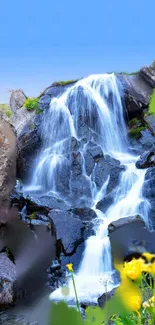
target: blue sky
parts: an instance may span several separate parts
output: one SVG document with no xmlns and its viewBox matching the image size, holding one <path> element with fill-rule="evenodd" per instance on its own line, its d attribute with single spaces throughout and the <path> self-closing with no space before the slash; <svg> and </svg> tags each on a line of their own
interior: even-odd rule
<svg viewBox="0 0 155 325">
<path fill-rule="evenodd" d="M 79 0 L 77 1 L 69 0 L 1 0 L 0 5 L 0 102 L 6 102 L 8 98 L 8 89 L 22 88 L 28 96 L 37 96 L 44 88 L 48 86 L 54 81 L 58 80 L 79 78 L 92 73 L 101 73 L 115 71 L 133 71 L 137 70 L 144 65 L 150 64 L 155 58 L 154 23 L 155 0 Z"/>
</svg>

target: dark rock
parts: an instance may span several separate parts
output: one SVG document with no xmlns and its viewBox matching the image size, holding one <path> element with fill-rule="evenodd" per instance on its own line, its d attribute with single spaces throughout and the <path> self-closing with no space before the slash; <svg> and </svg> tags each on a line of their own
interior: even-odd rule
<svg viewBox="0 0 155 325">
<path fill-rule="evenodd" d="M 84 251 L 85 249 L 85 244 L 84 242 L 79 245 L 78 246 L 75 251 L 74 254 L 70 255 L 71 256 L 66 256 L 63 254 L 61 254 L 60 258 L 62 270 L 65 271 L 66 271 L 66 264 L 72 263 L 74 267 L 74 271 L 77 272 L 79 268 L 79 266 L 82 260 Z"/>
<path fill-rule="evenodd" d="M 136 113 L 137 113 L 139 107 L 140 110 L 140 108 L 139 104 L 141 104 L 141 111 L 147 107 L 148 105 L 150 96 L 152 92 L 152 87 L 144 80 L 141 77 L 139 73 L 132 75 L 128 75 L 118 74 L 117 76 L 121 82 L 123 86 L 124 90 L 124 100 L 129 94 L 129 99 L 132 99 L 137 106 Z M 132 112 L 133 114 L 133 112 L 132 108 L 131 110 L 129 108 L 129 116 L 131 111 Z M 131 118 L 132 117 L 136 116 L 136 114 L 134 115 L 132 114 Z"/>
<path fill-rule="evenodd" d="M 0 325 L 36 325 L 39 323 L 37 322 L 30 322 L 23 316 L 16 316 L 12 315 L 12 316 L 9 315 L 5 312 L 0 312 Z"/>
<path fill-rule="evenodd" d="M 97 203 L 96 208 L 100 210 L 105 213 L 111 205 L 112 204 L 114 200 L 114 197 L 111 193 L 105 197 Z"/>
<path fill-rule="evenodd" d="M 148 218 L 150 225 L 150 227 L 154 229 L 155 231 L 155 167 L 150 167 L 152 168 L 148 168 L 147 172 L 146 170 L 144 185 L 143 186 L 143 195 L 148 201 L 147 207 L 148 213 Z"/>
<path fill-rule="evenodd" d="M 36 121 L 38 125 L 38 118 L 36 118 L 32 122 L 25 125 L 20 136 L 18 138 L 18 143 L 17 141 L 18 147 L 17 168 L 17 177 L 20 179 L 24 180 L 26 178 L 27 180 L 29 176 L 30 178 L 33 170 L 34 162 L 34 161 L 38 152 L 39 155 L 39 150 L 41 147 L 42 141 L 41 143 L 41 138 L 39 132 L 39 128 L 35 126 L 35 121 Z"/>
<path fill-rule="evenodd" d="M 54 210 L 49 213 L 50 220 L 51 219 L 52 220 L 55 228 L 57 241 L 61 242 L 63 251 L 65 255 L 71 255 L 75 250 L 78 245 L 83 242 L 83 229 L 84 227 L 81 220 L 76 216 L 73 213 L 61 210 Z"/>
<path fill-rule="evenodd" d="M 9 104 L 11 109 L 13 113 L 16 113 L 18 109 L 19 109 L 24 105 L 25 101 L 27 98 L 27 97 L 22 90 L 18 89 L 19 90 L 12 90 L 11 93 L 10 100 Z"/>
<path fill-rule="evenodd" d="M 49 95 L 45 95 L 41 97 L 40 98 L 38 104 L 40 109 L 44 111 L 45 110 L 49 108 L 51 100 L 51 97 Z"/>
<path fill-rule="evenodd" d="M 142 223 L 142 224 L 145 228 L 145 224 L 143 220 L 139 215 L 134 215 L 136 216 L 131 216 L 124 218 L 119 219 L 115 221 L 114 221 L 108 225 L 108 229 L 109 233 L 110 233 L 116 230 L 116 229 L 121 227 L 125 225 L 135 223 L 135 222 Z"/>
<path fill-rule="evenodd" d="M 155 236 L 155 232 L 151 232 L 145 228 L 143 227 L 143 223 L 141 222 L 135 222 L 133 223 L 127 224 L 123 226 L 118 228 L 114 231 L 109 234 L 111 245 L 112 254 L 113 258 L 118 261 L 123 262 L 125 257 L 134 252 L 139 251 L 141 245 L 142 247 L 143 245 L 143 251 L 148 251 L 153 253 L 155 251 L 154 246 Z"/>
<path fill-rule="evenodd" d="M 96 162 L 101 158 L 103 157 L 103 152 L 100 146 L 98 145 L 94 142 L 89 141 L 87 145 L 87 149 L 88 151 L 94 159 Z"/>
<path fill-rule="evenodd" d="M 144 152 L 136 163 L 136 167 L 140 169 L 143 168 L 148 168 L 154 166 L 155 166 L 155 152 L 151 151 L 146 151 L 148 152 Z"/>
<path fill-rule="evenodd" d="M 91 199 L 92 197 L 90 180 L 86 177 L 84 175 L 74 176 L 76 175 L 71 175 L 70 184 L 70 191 L 71 189 L 70 196 L 70 200 L 75 207 L 89 207 L 91 203 Z"/>
<path fill-rule="evenodd" d="M 69 88 L 75 84 L 73 83 L 65 85 L 54 85 L 54 84 L 44 90 L 40 96 L 42 97 L 44 95 L 48 95 L 52 98 L 60 96 L 63 93 Z"/>
<path fill-rule="evenodd" d="M 64 210 L 68 210 L 70 206 L 65 201 L 52 196 L 48 196 L 34 197 L 32 196 L 31 198 L 33 201 L 34 202 L 39 206 L 37 207 L 46 207 L 50 209 L 57 209 Z"/>
<path fill-rule="evenodd" d="M 89 222 L 96 218 L 97 216 L 94 210 L 93 210 L 89 208 L 74 208 L 76 209 L 72 209 L 72 212 L 77 215 L 78 215 L 80 219 L 84 222 Z"/>
<path fill-rule="evenodd" d="M 1 253 L 0 256 L 0 307 L 7 307 L 13 303 L 14 301 L 14 286 L 16 279 L 16 269 L 14 263 L 7 257 L 5 253 Z"/>
<path fill-rule="evenodd" d="M 86 173 L 89 177 L 92 173 L 95 165 L 95 162 L 92 156 L 89 152 L 88 150 L 84 155 L 85 163 L 85 167 Z"/>
<path fill-rule="evenodd" d="M 140 70 L 140 75 L 150 86 L 154 88 L 155 86 L 155 60 L 149 67 L 145 67 Z"/>
<path fill-rule="evenodd" d="M 146 124 L 154 136 L 155 134 L 155 116 L 154 115 L 150 115 L 145 117 L 144 116 L 144 120 Z"/>
<path fill-rule="evenodd" d="M 98 188 L 101 188 L 104 182 L 106 181 L 108 176 L 110 176 L 110 179 L 107 188 L 107 194 L 110 192 L 118 185 L 120 174 L 124 169 L 124 166 L 121 166 L 119 161 L 107 155 L 103 158 L 99 159 L 99 160 L 96 165 L 93 176 L 94 178 L 94 180 Z"/>
<path fill-rule="evenodd" d="M 103 308 L 107 300 L 111 299 L 114 295 L 116 290 L 115 288 L 113 289 L 109 292 L 105 293 L 100 297 L 99 296 L 98 301 L 99 307 Z"/>
<path fill-rule="evenodd" d="M 74 175 L 77 176 L 82 174 L 82 168 L 83 160 L 80 152 L 73 152 L 71 156 L 71 170 Z"/>
<path fill-rule="evenodd" d="M 16 141 L 16 137 L 14 132 L 10 124 L 4 120 L 0 120 L 0 223 L 5 222 L 8 216 L 9 209 L 10 203 L 10 195 L 15 185 L 16 179 L 16 156 L 17 152 Z"/>
<path fill-rule="evenodd" d="M 141 138 L 136 142 L 142 146 L 142 148 L 141 153 L 148 150 L 152 150 L 152 149 L 155 145 L 155 138 L 150 131 L 151 130 L 146 129 L 142 131 L 141 132 Z"/>
</svg>

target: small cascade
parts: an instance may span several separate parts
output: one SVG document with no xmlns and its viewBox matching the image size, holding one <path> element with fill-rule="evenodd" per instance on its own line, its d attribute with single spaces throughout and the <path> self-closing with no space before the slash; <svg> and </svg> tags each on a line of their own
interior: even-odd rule
<svg viewBox="0 0 155 325">
<path fill-rule="evenodd" d="M 50 108 L 44 115 L 42 126 L 42 135 L 43 147 L 36 161 L 32 181 L 29 187 L 29 191 L 35 191 L 44 194 L 54 194 L 58 197 L 69 201 L 71 205 L 74 198 L 72 184 L 79 177 L 81 187 L 87 186 L 89 195 L 88 206 L 96 212 L 97 217 L 94 221 L 94 235 L 87 239 L 82 261 L 75 278 L 77 288 L 78 296 L 80 300 L 96 301 L 99 296 L 105 292 L 105 278 L 108 279 L 108 291 L 119 284 L 114 281 L 114 271 L 111 256 L 111 248 L 108 233 L 108 225 L 113 221 L 130 216 L 140 214 L 143 218 L 146 224 L 149 228 L 148 217 L 148 203 L 143 197 L 142 190 L 145 174 L 145 170 L 138 170 L 135 165 L 138 158 L 131 154 L 129 150 L 124 114 L 124 109 L 122 103 L 122 95 L 123 89 L 117 78 L 114 74 L 107 74 L 103 75 L 93 75 L 79 81 L 57 98 L 52 99 Z M 84 144 L 85 137 L 90 138 L 90 143 L 99 145 L 104 155 L 108 155 L 117 160 L 125 167 L 120 177 L 118 187 L 113 191 L 114 202 L 105 213 L 102 212 L 96 208 L 98 201 L 106 195 L 106 190 L 110 180 L 107 174 L 107 179 L 99 189 L 95 182 L 93 176 L 95 165 L 90 175 L 86 172 L 85 159 L 85 153 L 87 149 L 87 144 Z M 74 150 L 74 163 L 78 164 L 82 177 L 82 181 L 78 173 L 74 176 L 72 150 L 73 138 L 79 150 Z M 50 299 L 62 299 L 61 287 L 50 295 Z M 68 300 L 74 299 L 74 292 L 71 281 L 69 281 L 70 293 Z M 86 195 L 82 194 L 84 199 Z M 63 189 L 60 185 L 64 185 Z"/>
</svg>

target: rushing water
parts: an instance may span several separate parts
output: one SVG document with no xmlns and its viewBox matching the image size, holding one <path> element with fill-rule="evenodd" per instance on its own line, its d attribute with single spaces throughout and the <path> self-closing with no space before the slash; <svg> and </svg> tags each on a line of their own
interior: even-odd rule
<svg viewBox="0 0 155 325">
<path fill-rule="evenodd" d="M 113 221 L 129 216 L 140 214 L 148 227 L 148 220 L 147 213 L 148 207 L 147 202 L 142 195 L 142 190 L 145 174 L 145 170 L 138 170 L 135 166 L 135 162 L 139 159 L 130 153 L 125 124 L 124 111 L 121 98 L 122 94 L 122 88 L 114 74 L 108 75 L 104 75 L 93 75 L 79 81 L 58 98 L 54 98 L 51 102 L 49 111 L 45 114 L 42 126 L 42 136 L 44 145 L 35 169 L 31 185 L 28 190 L 37 190 L 41 193 L 50 193 L 62 198 L 63 194 L 59 188 L 60 176 L 65 168 L 70 165 L 70 157 L 67 153 L 69 147 L 67 142 L 73 137 L 79 140 L 82 138 L 81 131 L 81 121 L 87 121 L 88 126 L 95 134 L 94 140 L 100 145 L 104 153 L 120 161 L 121 164 L 125 166 L 125 170 L 121 175 L 118 187 L 115 190 L 113 203 L 108 209 L 105 214 L 96 208 L 97 202 L 104 197 L 109 180 L 109 176 L 99 191 L 95 185 L 91 174 L 89 179 L 91 190 L 91 202 L 90 206 L 97 213 L 97 218 L 94 222 L 94 235 L 88 238 L 80 267 L 76 275 L 76 283 L 79 300 L 96 300 L 105 290 L 105 281 L 108 282 L 108 291 L 118 284 L 113 279 L 114 272 L 112 263 L 110 241 L 108 235 L 108 225 Z M 49 296 L 52 299 L 61 299 L 61 287 Z M 74 299 L 74 292 L 71 281 L 69 282 L 70 292 L 68 299 Z M 83 159 L 83 175 L 88 179 L 85 169 L 85 164 Z M 81 150 L 81 156 L 84 156 L 85 145 Z M 65 199 L 71 198 L 70 193 L 66 193 Z"/>
</svg>

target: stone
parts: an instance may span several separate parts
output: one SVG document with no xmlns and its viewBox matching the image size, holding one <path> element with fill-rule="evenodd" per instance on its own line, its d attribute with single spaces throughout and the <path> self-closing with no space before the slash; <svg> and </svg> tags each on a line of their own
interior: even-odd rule
<svg viewBox="0 0 155 325">
<path fill-rule="evenodd" d="M 45 95 L 41 97 L 40 98 L 38 102 L 39 108 L 43 111 L 49 108 L 51 100 L 51 97 L 49 95 Z"/>
<path fill-rule="evenodd" d="M 153 228 L 151 229 L 155 230 L 155 167 L 150 167 L 152 168 L 148 168 L 146 172 L 145 177 L 143 188 L 143 195 L 146 199 L 147 205 L 148 217 L 150 228 Z"/>
<path fill-rule="evenodd" d="M 108 177 L 109 176 L 110 177 L 109 182 L 107 188 L 107 194 L 116 188 L 119 182 L 120 173 L 125 170 L 124 166 L 120 165 L 120 162 L 117 160 L 107 155 L 103 158 L 99 159 L 94 170 L 93 176 L 93 180 L 94 180 L 98 188 L 101 188 L 103 184 L 104 184 Z"/>
<path fill-rule="evenodd" d="M 72 213 L 68 211 L 58 210 L 54 210 L 49 213 L 49 216 L 54 225 L 56 234 L 56 237 L 57 241 L 61 242 L 63 251 L 65 255 L 69 255 L 73 254 L 73 253 L 79 244 L 83 242 L 83 237 L 82 232 L 84 227 L 81 220 L 78 217 Z"/>
<path fill-rule="evenodd" d="M 14 131 L 10 124 L 6 121 L 4 120 L 0 120 L 0 223 L 5 222 L 8 216 L 9 209 L 10 203 L 10 195 L 15 185 L 16 179 L 16 153 L 17 155 L 16 137 Z"/>
<path fill-rule="evenodd" d="M 32 125 L 33 123 L 33 121 L 35 117 L 36 113 L 35 111 L 30 111 L 25 108 L 26 107 L 21 107 L 20 109 L 15 112 L 15 113 L 11 115 L 11 121 L 14 126 L 18 137 L 20 136 L 26 124 Z"/>
<path fill-rule="evenodd" d="M 147 168 L 154 166 L 155 166 L 155 152 L 153 151 L 146 151 L 148 152 L 144 152 L 140 157 L 136 163 L 136 167 L 140 169 Z"/>
<path fill-rule="evenodd" d="M 153 115 L 147 115 L 149 116 L 145 116 L 144 119 L 145 122 L 149 129 L 152 133 L 154 136 L 155 134 L 155 116 Z"/>
<path fill-rule="evenodd" d="M 103 294 L 102 296 L 98 298 L 98 304 L 100 308 L 103 308 L 107 300 L 111 299 L 114 295 L 116 290 L 115 288 L 113 289 L 112 290 L 108 292 Z"/>
<path fill-rule="evenodd" d="M 100 210 L 104 213 L 105 213 L 112 204 L 114 200 L 114 198 L 113 194 L 110 193 L 97 203 L 96 208 Z"/>
<path fill-rule="evenodd" d="M 25 101 L 27 98 L 27 97 L 21 89 L 16 89 L 18 90 L 11 90 L 10 100 L 9 101 L 9 105 L 13 113 L 16 113 L 17 111 L 18 110 L 24 105 Z"/>
<path fill-rule="evenodd" d="M 142 224 L 145 228 L 145 224 L 143 220 L 139 215 L 134 215 L 136 216 L 131 216 L 123 218 L 121 218 L 115 221 L 111 222 L 108 226 L 108 232 L 110 233 L 114 231 L 115 231 L 115 229 L 119 228 L 125 225 L 130 224 L 137 222 L 142 223 Z"/>
<path fill-rule="evenodd" d="M 153 61 L 153 63 L 148 67 L 143 67 L 140 71 L 140 75 L 153 89 L 155 86 L 155 61 Z"/>
<path fill-rule="evenodd" d="M 18 147 L 17 168 L 17 177 L 22 180 L 27 179 L 27 176 L 32 174 L 34 167 L 34 161 L 36 157 L 39 152 L 39 148 L 40 150 L 42 142 L 41 139 L 40 130 L 38 126 L 38 117 L 35 117 L 32 121 L 25 124 L 22 129 L 20 134 L 18 134 L 18 139 L 17 143 Z"/>
<path fill-rule="evenodd" d="M 10 259 L 7 257 L 5 253 L 1 253 L 0 256 L 0 308 L 4 307 L 8 307 L 10 305 L 14 302 L 14 287 L 16 279 L 16 269 L 14 263 L 12 263 Z"/>
</svg>

